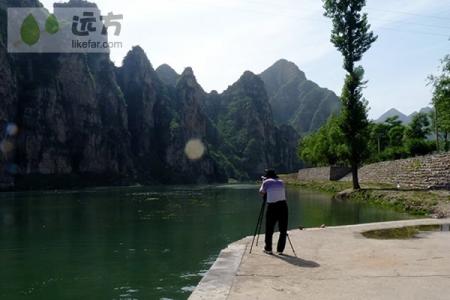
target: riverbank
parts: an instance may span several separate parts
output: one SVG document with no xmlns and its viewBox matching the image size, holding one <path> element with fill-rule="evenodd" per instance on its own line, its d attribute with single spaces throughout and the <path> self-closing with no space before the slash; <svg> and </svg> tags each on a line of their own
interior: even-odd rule
<svg viewBox="0 0 450 300">
<path fill-rule="evenodd" d="M 378 205 L 392 207 L 400 211 L 406 212 L 415 215 L 424 215 L 436 218 L 441 218 L 450 217 L 450 191 L 440 190 L 397 189 L 394 185 L 371 183 L 365 183 L 361 185 L 362 189 L 358 191 L 352 190 L 352 183 L 347 181 L 298 181 L 296 174 L 279 175 L 287 184 L 304 188 L 333 194 L 335 200 L 361 201 L 374 203 Z"/>
<path fill-rule="evenodd" d="M 420 233 L 420 238 L 406 239 L 368 239 L 361 234 L 366 231 L 422 225 L 449 224 L 450 219 L 440 220 L 422 219 L 414 220 L 377 223 L 290 231 L 289 235 L 298 256 L 294 256 L 288 244 L 284 256 L 263 254 L 261 243 L 249 253 L 251 237 L 244 238 L 223 250 L 214 264 L 191 295 L 189 300 L 208 299 L 220 300 L 225 299 L 334 299 L 447 299 L 450 292 L 450 287 L 447 283 L 450 278 L 450 232 L 434 232 Z"/>
</svg>

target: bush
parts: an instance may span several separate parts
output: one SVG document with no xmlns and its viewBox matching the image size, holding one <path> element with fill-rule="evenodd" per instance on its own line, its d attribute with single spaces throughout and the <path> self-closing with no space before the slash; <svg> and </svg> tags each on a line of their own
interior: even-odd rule
<svg viewBox="0 0 450 300">
<path fill-rule="evenodd" d="M 423 140 L 417 139 L 411 139 L 406 141 L 406 147 L 407 151 L 410 156 L 417 156 L 426 155 L 431 153 L 436 150 L 436 146 L 434 142 L 430 141 Z"/>
</svg>

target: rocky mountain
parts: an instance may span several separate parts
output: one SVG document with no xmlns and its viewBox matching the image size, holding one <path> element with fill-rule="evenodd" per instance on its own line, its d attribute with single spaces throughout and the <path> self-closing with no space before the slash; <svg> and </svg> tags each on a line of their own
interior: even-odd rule
<svg viewBox="0 0 450 300">
<path fill-rule="evenodd" d="M 412 113 L 412 114 L 409 115 L 410 122 L 415 115 L 419 113 L 429 114 L 434 111 L 433 108 L 429 107 L 425 107 L 421 109 L 417 112 L 417 111 Z"/>
<path fill-rule="evenodd" d="M 382 123 L 386 121 L 386 119 L 396 116 L 398 116 L 399 120 L 403 122 L 402 123 L 406 124 L 410 122 L 409 116 L 406 115 L 394 108 L 392 108 L 383 114 L 376 120 L 374 121 L 377 123 Z"/>
<path fill-rule="evenodd" d="M 160 67 L 155 71 L 143 50 L 137 46 L 132 49 L 124 59 L 122 67 L 117 70 L 118 81 L 127 103 L 128 111 L 128 126 L 131 136 L 131 145 L 133 161 L 139 178 L 149 181 L 160 181 L 166 183 L 189 183 L 219 181 L 224 181 L 235 174 L 226 172 L 219 160 L 214 158 L 212 153 L 218 153 L 222 154 L 219 145 L 220 134 L 203 110 L 207 95 L 197 82 L 192 69 L 188 68 L 171 83 L 163 80 L 158 72 L 166 70 L 173 74 L 177 74 L 168 66 Z M 205 143 L 205 155 L 199 160 L 190 160 L 185 153 L 185 147 L 188 142 L 194 140 L 199 140 Z"/>
<path fill-rule="evenodd" d="M 155 70 L 141 47 L 134 47 L 126 56 L 121 67 L 115 67 L 107 54 L 7 54 L 5 42 L 5 18 L 0 18 L 0 65 L 0 128 L 2 135 L 0 142 L 0 187 L 14 186 L 20 189 L 35 188 L 57 188 L 104 184 L 149 183 L 201 183 L 225 181 L 231 178 L 245 180 L 259 178 L 265 167 L 275 167 L 282 172 L 295 171 L 299 166 L 296 152 L 298 133 L 290 125 L 277 125 L 274 121 L 269 97 L 262 79 L 251 72 L 245 72 L 238 81 L 221 94 L 216 92 L 206 93 L 198 83 L 191 68 L 186 68 L 180 76 L 169 65 L 162 65 Z M 288 70 L 273 80 L 273 90 L 291 77 Z M 0 15 L 5 16 L 6 1 L 0 0 Z M 72 0 L 67 5 L 90 4 L 84 1 Z M 25 5 L 39 5 L 30 0 Z"/>
<path fill-rule="evenodd" d="M 159 66 L 156 70 L 156 72 L 161 81 L 170 86 L 175 87 L 177 82 L 180 77 L 180 75 L 172 68 L 168 65 L 164 64 Z"/>
<path fill-rule="evenodd" d="M 17 126 L 19 130 L 17 136 L 9 136 L 8 139 L 14 140 L 9 147 L 11 153 L 3 153 L 3 157 L 8 160 L 9 169 L 15 176 L 16 185 L 26 187 L 30 181 L 42 181 L 45 186 L 46 178 L 52 176 L 55 182 L 64 177 L 65 184 L 69 185 L 75 174 L 84 174 L 76 180 L 89 181 L 91 177 L 100 178 L 109 183 L 116 178 L 126 178 L 132 174 L 132 164 L 130 158 L 130 147 L 126 104 L 123 95 L 116 82 L 115 69 L 108 56 L 103 54 L 26 54 L 24 55 L 6 55 L 13 74 L 7 75 L 8 80 L 1 82 L 2 89 L 9 86 L 10 91 L 2 97 L 2 101 L 13 104 L 6 112 L 2 106 L 2 123 Z M 2 67 L 8 68 L 8 64 L 2 63 Z M 15 84 L 6 84 L 9 80 Z"/>
<path fill-rule="evenodd" d="M 414 116 L 419 113 L 424 113 L 428 114 L 432 111 L 432 107 L 424 107 L 417 112 L 417 111 L 409 115 L 404 114 L 398 110 L 394 108 L 393 108 L 389 110 L 383 114 L 376 120 L 374 121 L 377 123 L 381 123 L 385 122 L 386 119 L 394 116 L 398 116 L 400 121 L 404 124 L 409 124 Z"/>
<path fill-rule="evenodd" d="M 287 124 L 293 126 L 299 134 L 303 135 L 315 131 L 323 125 L 333 113 L 338 113 L 340 106 L 340 100 L 332 91 L 320 87 L 315 83 L 307 79 L 304 73 L 293 63 L 283 59 L 278 61 L 273 65 L 259 75 L 264 82 L 272 109 L 274 119 L 277 124 Z"/>
<path fill-rule="evenodd" d="M 0 1 L 0 97 L 1 101 L 0 112 L 0 132 L 6 133 L 9 125 L 7 119 L 15 119 L 17 115 L 17 82 L 13 68 L 11 57 L 7 54 L 6 45 L 6 12 L 5 10 L 6 4 Z M 13 178 L 12 174 L 14 171 L 12 167 L 12 163 L 14 160 L 14 152 L 12 148 L 16 137 L 5 134 L 3 139 L 0 142 L 0 186 L 9 186 L 13 184 Z"/>
<path fill-rule="evenodd" d="M 295 146 L 285 140 L 293 139 L 297 143 L 298 136 L 293 128 L 277 128 L 274 123 L 268 97 L 262 79 L 247 70 L 236 83 L 230 86 L 222 95 L 212 94 L 207 104 L 208 113 L 216 124 L 218 129 L 222 134 L 225 140 L 236 149 L 236 154 L 244 171 L 252 177 L 256 177 L 261 174 L 266 166 L 273 166 L 282 171 L 294 168 L 298 166 L 296 159 L 292 160 L 292 157 L 296 158 Z"/>
<path fill-rule="evenodd" d="M 169 100 L 166 95 L 167 93 L 164 86 L 158 77 L 146 55 L 140 47 L 134 47 L 124 58 L 122 66 L 116 70 L 118 84 L 124 96 L 127 106 L 128 123 L 127 124 L 130 135 L 131 150 L 133 162 L 137 172 L 148 178 L 163 176 L 164 170 L 164 150 L 168 143 L 166 128 L 168 127 L 167 114 L 165 107 Z"/>
</svg>

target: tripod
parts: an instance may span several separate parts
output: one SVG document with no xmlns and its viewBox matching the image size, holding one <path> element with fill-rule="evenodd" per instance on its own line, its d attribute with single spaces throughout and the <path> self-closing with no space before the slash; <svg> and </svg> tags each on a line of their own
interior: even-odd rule
<svg viewBox="0 0 450 300">
<path fill-rule="evenodd" d="M 252 241 L 251 246 L 249 253 L 251 254 L 255 239 L 256 237 L 256 246 L 258 246 L 259 236 L 261 231 L 263 216 L 264 218 L 264 213 L 267 200 L 267 195 L 265 194 L 263 198 L 262 206 L 261 207 L 260 212 L 257 223 Z M 297 257 L 296 253 L 290 238 L 288 234 L 286 233 L 287 238 L 295 257 Z"/>
</svg>

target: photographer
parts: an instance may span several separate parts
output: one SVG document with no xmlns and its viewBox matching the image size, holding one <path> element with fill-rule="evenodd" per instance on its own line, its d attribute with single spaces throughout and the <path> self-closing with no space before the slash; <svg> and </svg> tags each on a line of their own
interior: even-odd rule
<svg viewBox="0 0 450 300">
<path fill-rule="evenodd" d="M 267 203 L 266 224 L 265 245 L 264 252 L 268 254 L 272 254 L 272 238 L 274 231 L 275 225 L 278 221 L 278 225 L 280 233 L 277 248 L 277 253 L 281 255 L 285 248 L 287 234 L 288 218 L 288 209 L 285 189 L 283 181 L 279 179 L 274 170 L 268 169 L 263 179 L 264 179 L 259 191 Z"/>
</svg>

